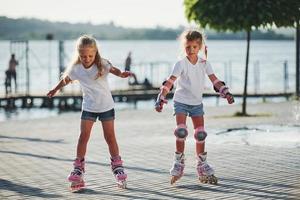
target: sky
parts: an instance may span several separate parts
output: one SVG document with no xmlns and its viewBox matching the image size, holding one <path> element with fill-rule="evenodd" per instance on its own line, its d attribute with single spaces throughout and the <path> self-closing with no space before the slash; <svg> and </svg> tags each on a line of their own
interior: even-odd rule
<svg viewBox="0 0 300 200">
<path fill-rule="evenodd" d="M 110 23 L 112 20 L 116 25 L 125 27 L 140 28 L 161 26 L 175 28 L 181 25 L 185 26 L 189 25 L 184 15 L 184 11 L 183 0 L 86 0 L 82 1 L 76 0 L 0 0 L 0 16 L 6 16 L 12 18 L 19 18 L 23 17 L 43 19 L 53 21 L 76 23 L 79 22 L 97 24 Z"/>
</svg>

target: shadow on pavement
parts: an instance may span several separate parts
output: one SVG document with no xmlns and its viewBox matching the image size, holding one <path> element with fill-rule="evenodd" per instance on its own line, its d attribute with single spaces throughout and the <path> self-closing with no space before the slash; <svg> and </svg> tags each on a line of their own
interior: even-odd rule
<svg viewBox="0 0 300 200">
<path fill-rule="evenodd" d="M 29 153 L 20 152 L 10 151 L 0 150 L 0 155 L 1 153 L 6 154 L 12 154 L 21 156 L 25 156 L 38 158 L 45 159 L 57 160 L 60 161 L 73 162 L 73 159 L 57 158 L 59 157 L 47 156 L 41 155 Z M 131 167 L 127 165 L 126 164 L 126 169 L 128 169 L 138 171 L 153 173 L 160 174 L 169 174 L 169 172 L 167 170 L 153 169 L 137 167 Z M 88 161 L 87 164 L 93 164 L 108 167 L 110 167 L 110 164 L 97 162 L 93 161 Z"/>
<path fill-rule="evenodd" d="M 202 191 L 206 191 L 222 193 L 236 193 L 240 195 L 244 195 L 253 198 L 262 198 L 279 199 L 283 199 L 288 197 L 290 199 L 296 198 L 294 194 L 284 192 L 284 188 L 285 189 L 291 188 L 290 189 L 294 188 L 293 186 L 281 184 L 276 184 L 265 182 L 243 180 L 241 179 L 230 179 L 224 178 L 226 179 L 220 179 L 217 185 L 201 184 L 201 183 L 193 185 L 181 185 L 175 187 L 182 189 L 186 189 L 200 192 Z"/>
<path fill-rule="evenodd" d="M 46 198 L 57 198 L 62 197 L 61 195 L 51 194 L 44 193 L 42 189 L 19 184 L 14 183 L 8 180 L 0 179 L 0 190 L 4 190 L 11 191 L 24 195 L 37 197 Z"/>
<path fill-rule="evenodd" d="M 165 193 L 160 191 L 161 190 L 155 190 L 143 189 L 133 188 L 129 188 L 126 190 L 134 192 L 138 192 L 142 194 L 148 194 L 152 195 L 156 197 L 155 199 L 161 199 L 159 198 L 166 199 L 164 198 L 173 199 L 191 200 L 199 200 L 199 198 L 185 197 L 181 195 L 180 196 L 175 194 L 171 194 L 170 190 L 166 190 L 166 192 Z M 141 196 L 140 199 L 150 199 L 148 198 L 143 197 L 145 196 Z M 179 194 L 178 192 L 177 194 Z"/>
<path fill-rule="evenodd" d="M 11 139 L 24 140 L 32 142 L 39 142 L 54 143 L 64 143 L 63 140 L 64 139 L 54 140 L 48 140 L 37 138 L 32 138 L 22 137 L 18 137 L 8 136 L 0 135 L 0 138 L 7 139 Z"/>
</svg>

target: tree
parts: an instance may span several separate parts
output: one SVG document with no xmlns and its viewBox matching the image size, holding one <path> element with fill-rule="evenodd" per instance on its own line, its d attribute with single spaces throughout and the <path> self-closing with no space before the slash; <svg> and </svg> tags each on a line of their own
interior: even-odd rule
<svg viewBox="0 0 300 200">
<path fill-rule="evenodd" d="M 273 26 L 280 27 L 296 26 L 296 22 L 299 22 L 300 8 L 300 0 L 243 0 L 238 1 L 232 0 L 225 0 L 221 1 L 217 0 L 184 0 L 185 12 L 187 19 L 195 22 L 204 28 L 207 26 L 218 31 L 231 31 L 235 32 L 240 31 L 245 31 L 247 35 L 247 46 L 245 70 L 244 90 L 243 95 L 242 115 L 247 115 L 246 109 L 248 74 L 249 52 L 250 48 L 251 32 L 254 29 L 265 27 L 269 28 Z"/>
</svg>

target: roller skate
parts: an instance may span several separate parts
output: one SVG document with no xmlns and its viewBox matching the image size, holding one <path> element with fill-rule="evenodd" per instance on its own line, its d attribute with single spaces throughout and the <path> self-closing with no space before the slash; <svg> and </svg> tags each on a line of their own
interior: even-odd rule
<svg viewBox="0 0 300 200">
<path fill-rule="evenodd" d="M 75 192 L 83 190 L 85 186 L 84 178 L 85 166 L 85 162 L 83 158 L 81 161 L 78 159 L 76 159 L 73 164 L 74 168 L 73 170 L 68 177 L 68 181 L 71 182 L 70 189 L 73 192 Z"/>
<path fill-rule="evenodd" d="M 127 180 L 127 175 L 124 171 L 124 168 L 122 164 L 124 162 L 122 161 L 120 156 L 115 156 L 117 157 L 111 158 L 111 165 L 112 171 L 115 177 L 116 181 L 117 184 L 119 188 L 121 188 L 125 189 L 127 185 L 126 178 Z"/>
<path fill-rule="evenodd" d="M 217 184 L 218 180 L 216 176 L 214 176 L 214 172 L 213 168 L 208 165 L 206 160 L 207 154 L 207 152 L 205 152 L 203 153 L 198 155 L 197 160 L 197 169 L 199 181 L 202 183 Z"/>
<path fill-rule="evenodd" d="M 170 175 L 172 176 L 171 179 L 171 184 L 173 184 L 183 176 L 183 171 L 185 166 L 184 161 L 185 160 L 184 155 L 183 153 L 175 153 L 174 158 L 174 162 L 172 168 L 170 170 Z"/>
</svg>

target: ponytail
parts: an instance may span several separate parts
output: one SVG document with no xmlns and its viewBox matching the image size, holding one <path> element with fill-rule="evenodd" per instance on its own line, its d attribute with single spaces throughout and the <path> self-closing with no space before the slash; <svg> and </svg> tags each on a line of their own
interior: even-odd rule
<svg viewBox="0 0 300 200">
<path fill-rule="evenodd" d="M 208 58 L 208 55 L 207 46 L 205 44 L 204 50 L 205 60 L 209 59 Z"/>
</svg>

